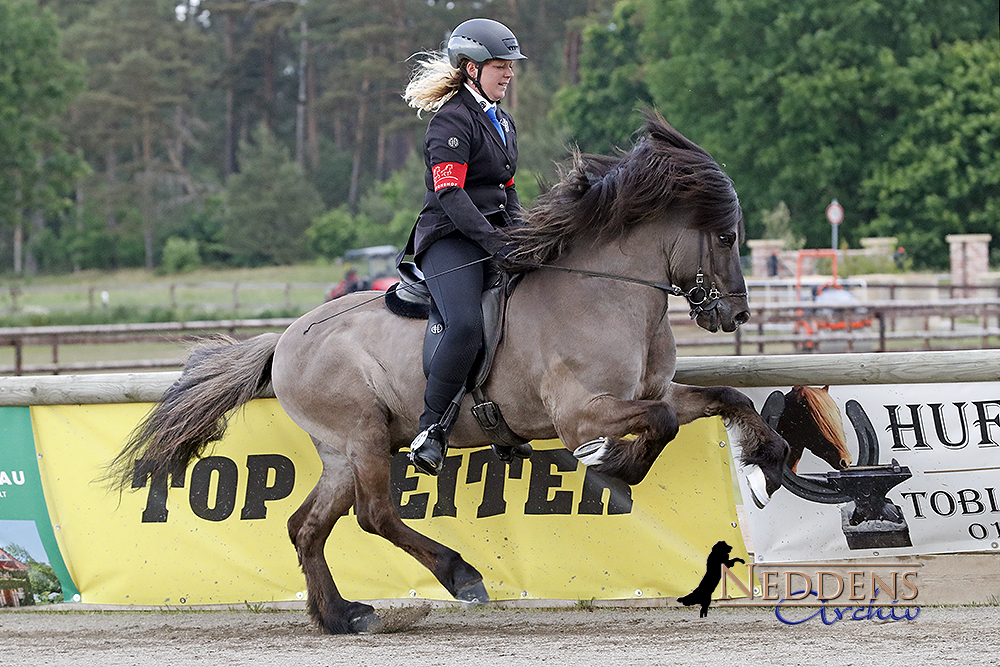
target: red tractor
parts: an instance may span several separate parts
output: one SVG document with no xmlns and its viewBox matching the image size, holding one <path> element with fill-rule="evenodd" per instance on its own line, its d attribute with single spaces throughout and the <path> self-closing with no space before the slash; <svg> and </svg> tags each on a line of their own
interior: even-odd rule
<svg viewBox="0 0 1000 667">
<path fill-rule="evenodd" d="M 394 246 L 386 245 L 349 250 L 344 257 L 346 273 L 344 279 L 330 289 L 326 296 L 327 301 L 340 297 L 352 292 L 364 290 L 384 291 L 399 281 L 395 268 L 395 263 L 398 251 Z M 355 266 L 355 264 L 364 272 L 359 276 Z"/>
</svg>

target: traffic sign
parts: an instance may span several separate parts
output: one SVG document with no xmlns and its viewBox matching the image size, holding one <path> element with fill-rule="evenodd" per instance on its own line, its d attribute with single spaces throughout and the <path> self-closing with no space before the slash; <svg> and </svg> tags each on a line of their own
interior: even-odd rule
<svg viewBox="0 0 1000 667">
<path fill-rule="evenodd" d="M 844 212 L 843 208 L 835 198 L 828 206 L 826 209 L 826 216 L 831 225 L 837 225 L 841 223 L 844 217 Z"/>
</svg>

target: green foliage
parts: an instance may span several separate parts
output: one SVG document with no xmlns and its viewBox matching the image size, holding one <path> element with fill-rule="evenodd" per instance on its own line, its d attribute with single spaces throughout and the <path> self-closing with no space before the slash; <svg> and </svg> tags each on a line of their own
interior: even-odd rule
<svg viewBox="0 0 1000 667">
<path fill-rule="evenodd" d="M 363 196 L 357 214 L 352 214 L 346 205 L 331 210 L 316 219 L 308 230 L 307 235 L 312 250 L 322 257 L 330 259 L 341 256 L 347 251 L 354 248 L 388 244 L 403 247 L 422 206 L 426 188 L 424 181 L 425 168 L 418 156 L 412 155 L 404 168 L 399 170 L 384 182 L 378 184 Z"/>
<path fill-rule="evenodd" d="M 805 239 L 795 233 L 792 224 L 790 211 L 784 201 L 780 201 L 775 208 L 762 214 L 763 229 L 763 238 L 784 240 L 784 250 L 797 250 L 805 247 Z"/>
<path fill-rule="evenodd" d="M 920 261 L 925 265 L 945 266 L 949 258 L 945 235 L 955 233 L 1000 233 L 1000 95 L 1000 40 L 956 42 L 922 56 L 912 58 L 895 73 L 896 89 L 903 97 L 900 107 L 904 127 L 863 187 L 876 202 L 877 217 L 866 227 L 872 235 L 892 233 L 906 248 L 920 248 Z"/>
<path fill-rule="evenodd" d="M 565 87 L 557 93 L 553 114 L 570 128 L 572 139 L 584 152 L 607 153 L 614 147 L 629 147 L 632 135 L 641 124 L 641 109 L 652 105 L 654 101 L 645 81 L 640 53 L 640 36 L 644 29 L 644 10 L 648 4 L 639 0 L 625 0 L 617 4 L 610 19 L 600 16 L 585 28 L 583 35 L 583 53 L 580 59 L 579 83 Z"/>
<path fill-rule="evenodd" d="M 167 240 L 163 250 L 162 260 L 160 268 L 163 273 L 180 273 L 192 271 L 201 266 L 201 259 L 199 253 L 197 240 L 172 237 Z"/>
<path fill-rule="evenodd" d="M 940 265 L 943 234 L 953 229 L 981 229 L 986 219 L 996 226 L 995 202 L 987 193 L 997 177 L 996 75 L 998 4 L 964 0 L 941 4 L 907 0 L 714 0 L 625 0 L 615 12 L 628 11 L 641 47 L 628 52 L 624 64 L 619 59 L 633 41 L 591 36 L 581 61 L 581 84 L 561 93 L 560 112 L 588 148 L 618 143 L 631 117 L 617 102 L 600 98 L 605 89 L 634 100 L 635 94 L 610 76 L 624 68 L 629 85 L 645 91 L 672 124 L 712 153 L 733 177 L 748 215 L 748 236 L 763 234 L 763 214 L 785 201 L 796 231 L 813 247 L 823 247 L 830 235 L 823 208 L 835 197 L 846 207 L 840 234 L 849 239 L 891 232 L 907 218 L 914 218 L 911 230 L 899 235 L 919 263 Z M 581 104 L 582 112 L 561 104 L 563 96 Z"/>
<path fill-rule="evenodd" d="M 287 264 L 308 256 L 306 230 L 323 209 L 320 197 L 299 166 L 289 158 L 288 151 L 278 144 L 265 125 L 260 125 L 254 135 L 255 143 L 242 142 L 239 155 L 242 171 L 230 179 L 227 190 L 228 198 L 221 238 L 238 263 L 245 265 L 259 265 L 267 263 Z"/>
<path fill-rule="evenodd" d="M 24 214 L 29 211 L 55 213 L 69 207 L 68 192 L 72 184 L 84 171 L 83 163 L 68 147 L 56 120 L 82 85 L 81 70 L 60 56 L 56 18 L 52 12 L 38 7 L 38 3 L 25 0 L 6 0 L 0 3 L 0 94 L 0 230 L 25 227 Z M 22 249 L 15 241 L 13 265 L 20 266 Z M 30 239 L 37 226 L 31 224 L 26 235 Z"/>
</svg>

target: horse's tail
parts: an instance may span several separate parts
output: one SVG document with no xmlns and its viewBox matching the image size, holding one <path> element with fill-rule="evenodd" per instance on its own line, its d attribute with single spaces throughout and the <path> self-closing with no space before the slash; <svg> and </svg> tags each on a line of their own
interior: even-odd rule
<svg viewBox="0 0 1000 667">
<path fill-rule="evenodd" d="M 200 455 L 208 444 L 222 438 L 226 429 L 229 414 L 259 395 L 270 381 L 273 356 L 280 334 L 266 333 L 241 342 L 225 337 L 216 337 L 191 352 L 181 377 L 175 382 L 132 433 L 123 449 L 108 466 L 103 479 L 111 489 L 124 490 L 131 488 L 137 462 L 142 460 L 142 475 L 164 475 L 169 472 L 184 471 L 192 459 Z"/>
</svg>

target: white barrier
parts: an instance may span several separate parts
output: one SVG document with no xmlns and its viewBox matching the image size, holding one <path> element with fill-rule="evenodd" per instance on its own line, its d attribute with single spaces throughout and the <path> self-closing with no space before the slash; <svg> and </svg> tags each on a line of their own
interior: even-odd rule
<svg viewBox="0 0 1000 667">
<path fill-rule="evenodd" d="M 777 386 L 803 384 L 818 385 L 898 384 L 1000 381 L 1000 350 L 792 355 L 682 357 L 678 359 L 675 379 L 681 383 L 705 386 Z M 61 405 L 144 402 L 155 402 L 179 376 L 179 372 L 152 372 L 81 375 L 12 377 L 0 378 L 0 406 Z"/>
</svg>

